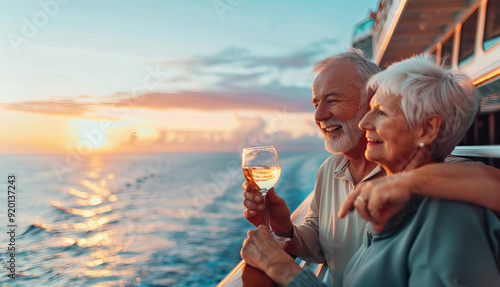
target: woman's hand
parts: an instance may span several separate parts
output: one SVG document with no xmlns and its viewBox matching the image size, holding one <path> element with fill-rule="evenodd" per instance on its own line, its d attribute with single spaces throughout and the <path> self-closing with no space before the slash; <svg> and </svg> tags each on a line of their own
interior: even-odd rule
<svg viewBox="0 0 500 287">
<path fill-rule="evenodd" d="M 381 232 L 387 221 L 405 206 L 406 202 L 409 200 L 415 186 L 414 181 L 416 177 L 414 175 L 414 170 L 423 164 L 426 158 L 426 153 L 419 150 L 407 164 L 403 172 L 378 178 L 374 178 L 360 184 L 347 196 L 338 213 L 338 218 L 344 218 L 349 211 L 355 208 L 361 216 L 372 223 L 373 227 L 376 232 Z"/>
<path fill-rule="evenodd" d="M 297 263 L 293 260 L 291 256 L 286 253 L 283 248 L 286 243 L 278 243 L 270 233 L 267 227 L 260 225 L 257 229 L 248 231 L 247 238 L 244 242 L 241 251 L 241 256 L 248 264 L 265 272 L 269 277 L 282 286 L 286 286 L 295 275 L 301 271 L 301 269 Z"/>
<path fill-rule="evenodd" d="M 339 218 L 344 218 L 351 209 L 355 208 L 361 216 L 372 223 L 375 231 L 380 232 L 386 224 L 387 220 L 401 210 L 409 199 L 411 195 L 410 187 L 407 180 L 408 174 L 402 173 L 370 180 L 360 184 L 348 195 L 339 210 L 338 214 Z"/>
</svg>

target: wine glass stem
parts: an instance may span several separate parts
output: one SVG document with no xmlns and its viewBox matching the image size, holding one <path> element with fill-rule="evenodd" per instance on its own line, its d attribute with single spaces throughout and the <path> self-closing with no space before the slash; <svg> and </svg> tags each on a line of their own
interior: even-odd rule
<svg viewBox="0 0 500 287">
<path fill-rule="evenodd" d="M 264 214 L 266 225 L 271 232 L 272 232 L 272 228 L 270 223 L 269 210 L 268 203 L 266 199 L 267 191 L 261 191 L 263 199 L 265 206 Z"/>
</svg>

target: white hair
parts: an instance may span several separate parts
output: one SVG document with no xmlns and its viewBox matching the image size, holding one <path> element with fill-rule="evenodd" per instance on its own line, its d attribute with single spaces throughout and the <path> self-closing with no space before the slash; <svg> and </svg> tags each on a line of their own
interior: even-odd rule
<svg viewBox="0 0 500 287">
<path fill-rule="evenodd" d="M 479 106 L 479 99 L 472 81 L 463 73 L 457 70 L 448 70 L 436 64 L 433 57 L 428 55 L 419 55 L 391 65 L 388 69 L 372 77 L 368 82 L 367 89 L 371 88 L 385 96 L 399 96 L 401 107 L 410 129 L 414 129 L 419 125 L 424 123 L 429 116 L 436 114 L 442 116 L 442 122 L 437 136 L 429 150 L 432 157 L 439 161 L 443 161 L 461 140 L 472 123 Z"/>
<path fill-rule="evenodd" d="M 352 48 L 347 51 L 324 59 L 314 64 L 313 69 L 313 74 L 319 74 L 330 67 L 336 60 L 344 59 L 354 64 L 360 80 L 356 85 L 360 91 L 360 98 L 361 100 L 360 107 L 365 107 L 368 105 L 369 97 L 373 94 L 368 90 L 366 89 L 366 85 L 371 76 L 381 71 L 381 69 L 373 62 L 365 58 L 362 50 L 356 48 Z"/>
</svg>

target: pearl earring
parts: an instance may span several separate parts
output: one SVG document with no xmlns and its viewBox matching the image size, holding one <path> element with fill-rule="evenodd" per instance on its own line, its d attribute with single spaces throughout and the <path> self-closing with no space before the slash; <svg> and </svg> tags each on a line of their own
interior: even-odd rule
<svg viewBox="0 0 500 287">
<path fill-rule="evenodd" d="M 420 148 L 422 148 L 426 145 L 422 142 L 420 142 L 419 145 Z"/>
</svg>

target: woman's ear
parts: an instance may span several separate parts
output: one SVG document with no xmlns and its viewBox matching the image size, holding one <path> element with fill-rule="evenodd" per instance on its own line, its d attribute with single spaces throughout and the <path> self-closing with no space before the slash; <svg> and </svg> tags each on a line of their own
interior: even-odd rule
<svg viewBox="0 0 500 287">
<path fill-rule="evenodd" d="M 435 114 L 430 116 L 429 116 L 425 122 L 423 124 L 421 132 L 421 136 L 419 142 L 423 142 L 426 146 L 430 144 L 435 140 L 438 135 L 441 125 L 442 121 L 442 117 L 439 115 Z"/>
</svg>

